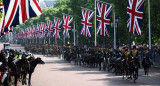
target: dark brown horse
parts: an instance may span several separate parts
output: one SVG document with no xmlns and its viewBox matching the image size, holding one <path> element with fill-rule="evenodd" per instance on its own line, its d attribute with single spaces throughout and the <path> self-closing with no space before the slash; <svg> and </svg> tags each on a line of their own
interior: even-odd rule
<svg viewBox="0 0 160 86">
<path fill-rule="evenodd" d="M 22 71 L 21 69 L 26 66 L 29 66 L 28 60 L 25 58 L 22 59 L 20 59 L 15 63 L 16 65 L 17 70 L 15 71 L 9 71 L 9 75 L 12 76 L 14 76 L 14 82 L 15 86 L 17 86 L 17 83 L 18 77 L 19 79 Z"/>
<path fill-rule="evenodd" d="M 25 74 L 23 74 L 22 85 L 26 84 L 26 78 L 27 74 L 29 74 L 28 85 L 31 86 L 31 78 L 32 74 L 34 71 L 38 63 L 39 64 L 45 64 L 45 62 L 40 59 L 42 58 L 37 57 L 39 58 L 33 59 L 34 58 L 32 56 L 29 58 L 27 59 L 32 59 L 32 60 L 29 61 L 29 66 L 25 72 L 27 73 Z"/>
</svg>

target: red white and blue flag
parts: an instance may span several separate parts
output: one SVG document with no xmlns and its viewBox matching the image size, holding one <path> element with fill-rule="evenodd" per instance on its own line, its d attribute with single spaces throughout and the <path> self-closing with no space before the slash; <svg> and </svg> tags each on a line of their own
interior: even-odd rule
<svg viewBox="0 0 160 86">
<path fill-rule="evenodd" d="M 41 25 L 38 25 L 37 23 L 37 37 L 40 38 L 41 38 Z"/>
<path fill-rule="evenodd" d="M 82 13 L 82 17 L 81 21 L 82 27 L 81 34 L 87 37 L 91 37 L 91 30 L 93 19 L 94 12 L 87 10 L 83 8 L 81 9 Z"/>
<path fill-rule="evenodd" d="M 42 13 L 41 9 L 37 0 L 3 0 L 5 11 L 5 27 L 14 26 L 24 23 L 27 19 L 41 15 Z"/>
<path fill-rule="evenodd" d="M 9 27 L 18 25 L 24 23 L 26 20 L 31 18 L 34 17 L 41 15 L 42 13 L 41 9 L 37 0 L 3 0 L 4 7 L 5 9 L 4 8 L 5 14 L 5 19 L 4 28 L 8 28 Z"/>
<path fill-rule="evenodd" d="M 33 37 L 33 29 L 34 28 L 30 27 L 30 39 L 34 38 Z"/>
<path fill-rule="evenodd" d="M 64 22 L 63 23 L 63 27 L 64 29 L 63 34 L 65 38 L 70 38 L 70 33 L 73 19 L 73 17 L 63 14 L 63 18 Z"/>
<path fill-rule="evenodd" d="M 45 36 L 47 33 L 46 28 L 46 24 L 45 23 L 41 23 L 41 38 L 45 38 Z"/>
<path fill-rule="evenodd" d="M 25 39 L 25 29 L 23 29 L 22 32 L 22 39 Z"/>
<path fill-rule="evenodd" d="M 27 28 L 27 38 L 30 39 L 30 28 Z"/>
<path fill-rule="evenodd" d="M 134 34 L 141 35 L 141 28 L 143 15 L 144 1 L 145 0 L 127 0 L 127 28 L 129 32 Z"/>
<path fill-rule="evenodd" d="M 3 29 L 2 27 L 1 32 L 1 36 L 2 36 L 8 33 L 9 32 L 13 32 L 13 27 L 7 27 L 9 28 L 5 28 Z"/>
<path fill-rule="evenodd" d="M 63 21 L 58 18 L 54 18 L 54 25 L 53 29 L 54 29 L 53 37 L 58 38 L 60 38 L 60 34 L 62 22 Z"/>
<path fill-rule="evenodd" d="M 53 26 L 52 22 L 47 20 L 47 32 L 48 30 L 47 34 L 48 32 L 47 36 L 50 37 L 51 37 L 51 36 L 53 32 L 53 28 L 52 30 Z"/>
<path fill-rule="evenodd" d="M 97 34 L 104 36 L 106 36 L 110 37 L 109 33 L 110 19 L 110 18 L 112 7 L 111 5 L 103 3 L 104 2 L 97 1 L 97 32 L 96 30 Z"/>
<path fill-rule="evenodd" d="M 24 39 L 28 38 L 27 37 L 27 29 L 28 28 L 24 29 Z"/>
<path fill-rule="evenodd" d="M 37 31 L 37 27 L 35 26 L 33 26 L 33 38 L 36 38 L 37 33 L 36 35 Z"/>
</svg>

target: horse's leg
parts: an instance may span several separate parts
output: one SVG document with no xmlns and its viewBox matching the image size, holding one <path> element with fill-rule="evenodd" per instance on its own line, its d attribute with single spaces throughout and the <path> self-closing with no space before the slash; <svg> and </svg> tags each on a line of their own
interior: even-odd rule
<svg viewBox="0 0 160 86">
<path fill-rule="evenodd" d="M 22 85 L 26 84 L 27 86 L 26 79 L 26 75 L 28 74 L 24 73 L 22 76 Z"/>
<path fill-rule="evenodd" d="M 29 73 L 28 85 L 31 86 L 31 79 L 32 73 Z"/>
<path fill-rule="evenodd" d="M 146 74 L 148 77 L 149 68 L 147 68 L 146 70 Z"/>
<path fill-rule="evenodd" d="M 134 71 L 131 70 L 130 73 L 130 78 L 132 81 L 132 75 L 134 75 Z"/>
<path fill-rule="evenodd" d="M 23 86 L 24 84 L 24 73 L 22 73 L 21 76 L 22 80 L 21 78 L 22 84 Z"/>
<path fill-rule="evenodd" d="M 129 72 L 129 71 L 130 70 L 126 69 L 126 81 L 129 77 L 128 78 Z"/>
<path fill-rule="evenodd" d="M 17 77 L 15 75 L 15 81 L 14 82 L 15 86 L 17 86 Z"/>
<path fill-rule="evenodd" d="M 134 84 L 136 80 L 136 71 L 133 71 L 133 74 Z"/>
<path fill-rule="evenodd" d="M 23 77 L 24 79 L 24 84 L 26 84 L 27 86 L 26 79 L 27 73 L 25 73 Z"/>
<path fill-rule="evenodd" d="M 124 71 L 126 70 L 122 69 L 122 74 L 124 80 Z"/>
<path fill-rule="evenodd" d="M 99 69 L 101 72 L 101 62 L 99 62 Z"/>
<path fill-rule="evenodd" d="M 147 74 L 147 68 L 144 68 L 145 74 L 146 76 Z"/>
</svg>

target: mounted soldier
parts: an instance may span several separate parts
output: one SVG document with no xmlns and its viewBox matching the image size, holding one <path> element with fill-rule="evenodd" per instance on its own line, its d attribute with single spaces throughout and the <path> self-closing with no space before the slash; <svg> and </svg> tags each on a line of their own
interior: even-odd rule
<svg viewBox="0 0 160 86">
<path fill-rule="evenodd" d="M 147 48 L 145 48 L 144 53 L 144 57 L 142 61 L 142 65 L 144 69 L 145 75 L 148 75 L 149 70 L 151 63 L 151 61 L 149 57 L 149 52 Z"/>
<path fill-rule="evenodd" d="M 138 57 L 138 52 L 135 45 L 134 45 L 132 50 L 131 51 L 131 56 L 135 59 L 136 58 L 139 60 L 138 65 L 140 69 L 140 59 Z"/>
<path fill-rule="evenodd" d="M 124 55 L 126 59 L 129 58 L 129 54 L 130 54 L 128 50 L 128 47 L 127 47 L 123 50 L 125 50 L 124 53 Z"/>
<path fill-rule="evenodd" d="M 131 51 L 131 57 L 132 55 L 135 59 L 136 58 L 138 53 L 135 45 L 134 45 L 132 50 Z"/>
</svg>

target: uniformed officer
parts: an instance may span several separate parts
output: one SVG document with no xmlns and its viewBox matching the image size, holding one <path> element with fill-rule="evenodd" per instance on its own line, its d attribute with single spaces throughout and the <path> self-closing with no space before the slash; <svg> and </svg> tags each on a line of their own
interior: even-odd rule
<svg viewBox="0 0 160 86">
<path fill-rule="evenodd" d="M 131 57 L 132 55 L 135 59 L 136 58 L 138 53 L 135 45 L 134 45 L 132 50 L 131 51 Z"/>
<path fill-rule="evenodd" d="M 135 58 L 137 58 L 138 56 L 138 52 L 135 45 L 134 45 L 132 50 L 131 51 L 131 56 Z M 141 68 L 140 65 L 140 60 L 138 57 L 139 62 L 138 61 L 139 68 Z"/>
<path fill-rule="evenodd" d="M 124 53 L 126 59 L 127 57 L 128 59 L 129 55 L 128 47 L 126 47 Z"/>
<path fill-rule="evenodd" d="M 14 58 L 14 60 L 17 60 L 19 56 L 19 52 L 17 50 Z"/>
</svg>

